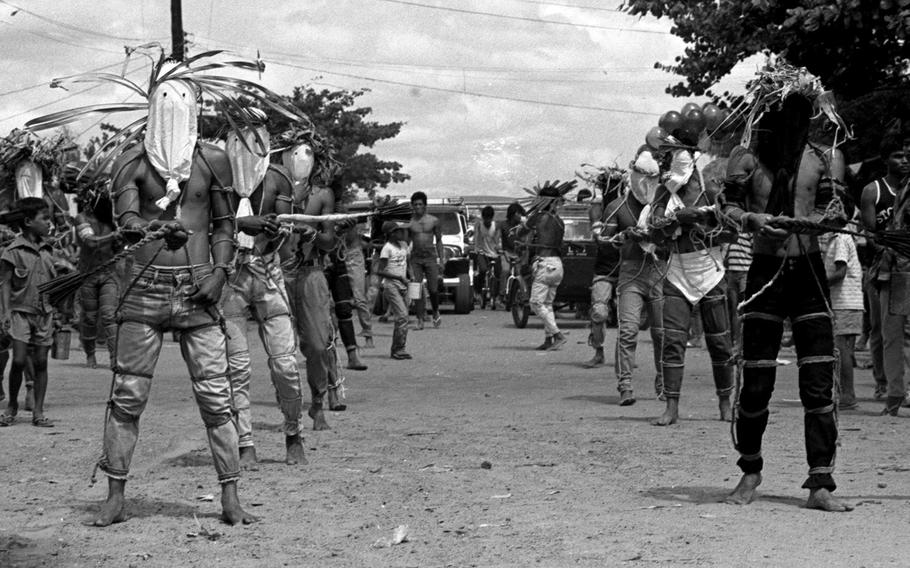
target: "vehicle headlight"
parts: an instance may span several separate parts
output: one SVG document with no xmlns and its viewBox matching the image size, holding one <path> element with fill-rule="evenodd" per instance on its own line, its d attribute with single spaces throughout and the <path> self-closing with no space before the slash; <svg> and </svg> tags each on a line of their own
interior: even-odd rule
<svg viewBox="0 0 910 568">
<path fill-rule="evenodd" d="M 458 258 L 462 256 L 461 248 L 454 246 L 444 246 L 444 256 L 443 261 L 448 262 L 454 258 Z"/>
</svg>

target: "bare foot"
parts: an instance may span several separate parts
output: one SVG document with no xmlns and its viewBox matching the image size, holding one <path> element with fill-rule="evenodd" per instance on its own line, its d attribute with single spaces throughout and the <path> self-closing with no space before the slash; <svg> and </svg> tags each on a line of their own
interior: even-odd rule
<svg viewBox="0 0 910 568">
<path fill-rule="evenodd" d="M 809 491 L 811 492 L 805 506 L 810 509 L 815 509 L 830 512 L 847 512 L 853 510 L 853 506 L 846 504 L 842 502 L 832 495 L 830 491 L 824 488 L 820 488 Z"/>
<path fill-rule="evenodd" d="M 258 471 L 258 463 L 255 447 L 251 446 L 241 447 L 239 449 L 240 464 L 241 469 L 249 471 Z"/>
<path fill-rule="evenodd" d="M 300 435 L 296 435 L 292 436 L 286 436 L 286 465 L 303 465 L 307 464 L 302 443 L 302 439 Z"/>
<path fill-rule="evenodd" d="M 754 500 L 757 487 L 761 484 L 762 478 L 760 473 L 751 473 L 749 474 L 744 474 L 734 490 L 725 500 L 725 503 L 731 504 L 744 505 L 751 503 Z"/>
<path fill-rule="evenodd" d="M 651 421 L 651 424 L 657 426 L 666 426 L 674 424 L 678 421 L 678 408 L 679 400 L 674 398 L 667 398 L 667 405 L 664 413 L 659 417 Z"/>
<path fill-rule="evenodd" d="M 258 521 L 258 518 L 244 511 L 240 504 L 237 489 L 236 482 L 223 483 L 221 497 L 222 509 L 221 520 L 230 525 L 242 524 L 247 525 Z"/>
<path fill-rule="evenodd" d="M 732 406 L 731 401 L 729 396 L 725 397 L 720 397 L 718 407 L 719 405 L 720 421 L 731 422 L 733 417 Z"/>
<path fill-rule="evenodd" d="M 312 406 L 308 409 L 308 414 L 313 420 L 313 430 L 318 431 L 329 430 L 330 428 L 326 421 L 322 408 L 316 408 Z"/>
<path fill-rule="evenodd" d="M 90 524 L 96 527 L 106 527 L 112 524 L 126 521 L 124 490 L 126 481 L 109 479 L 109 493 L 107 499 L 101 506 L 98 516 L 93 519 Z"/>
</svg>

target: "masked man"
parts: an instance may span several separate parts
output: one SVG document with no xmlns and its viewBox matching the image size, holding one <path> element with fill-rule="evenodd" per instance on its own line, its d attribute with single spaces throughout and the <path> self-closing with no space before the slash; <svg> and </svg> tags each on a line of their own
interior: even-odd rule
<svg viewBox="0 0 910 568">
<path fill-rule="evenodd" d="M 809 473 L 802 487 L 810 490 L 807 507 L 831 511 L 845 511 L 851 509 L 831 495 L 836 487 L 833 476 L 837 439 L 837 430 L 833 392 L 835 362 L 832 325 L 828 304 L 828 290 L 823 262 L 815 235 L 793 234 L 776 224 L 795 219 L 819 220 L 826 217 L 836 187 L 841 186 L 845 169 L 841 153 L 807 144 L 810 118 L 815 114 L 812 95 L 795 92 L 766 110 L 756 127 L 757 138 L 751 150 L 740 146 L 730 156 L 725 184 L 726 212 L 753 235 L 753 260 L 747 276 L 745 312 L 743 316 L 743 382 L 736 413 L 735 438 L 743 477 L 727 501 L 739 504 L 751 503 L 761 479 L 763 464 L 761 443 L 769 416 L 769 404 L 775 381 L 776 364 L 785 318 L 790 318 L 798 358 L 800 398 L 805 410 L 805 440 Z M 806 73 L 802 69 L 800 85 L 813 84 L 802 80 Z"/>
<path fill-rule="evenodd" d="M 255 321 L 267 356 L 271 379 L 283 415 L 286 453 L 285 462 L 289 465 L 305 463 L 300 424 L 302 410 L 301 383 L 296 358 L 296 338 L 277 249 L 282 237 L 276 215 L 291 212 L 292 184 L 289 174 L 282 166 L 268 164 L 269 138 L 265 123 L 267 116 L 256 108 L 247 110 L 256 129 L 228 135 L 226 146 L 234 181 L 234 190 L 239 201 L 236 215 L 238 248 L 233 271 L 224 290 L 222 303 L 228 338 L 227 347 L 234 401 L 238 416 L 240 464 L 245 469 L 254 469 L 257 459 L 253 438 L 250 396 L 251 366 L 249 345 L 247 339 L 247 322 L 250 317 Z"/>
<path fill-rule="evenodd" d="M 673 151 L 667 179 L 657 192 L 651 223 L 663 225 L 662 233 L 666 240 L 662 243 L 670 252 L 669 265 L 663 285 L 664 306 L 663 311 L 664 340 L 661 360 L 666 408 L 662 416 L 651 422 L 655 425 L 664 426 L 676 423 L 679 416 L 678 407 L 684 371 L 686 349 L 693 310 L 696 305 L 700 311 L 708 350 L 710 355 L 721 421 L 732 419 L 731 395 L 734 389 L 734 366 L 732 344 L 726 305 L 726 281 L 719 233 L 713 230 L 718 227 L 717 217 L 712 208 L 721 189 L 719 185 L 708 186 L 702 173 L 696 166 L 694 153 L 686 148 Z"/>
<path fill-rule="evenodd" d="M 335 332 L 331 313 L 332 299 L 324 271 L 324 255 L 336 246 L 333 222 L 324 221 L 311 225 L 316 234 L 311 238 L 294 233 L 286 241 L 280 251 L 284 276 L 301 350 L 306 359 L 307 379 L 311 392 L 311 403 L 308 413 L 313 420 L 313 430 L 328 430 L 323 407 L 325 400 L 329 396 L 329 405 L 334 406 L 338 385 L 330 383 L 330 373 L 336 364 L 334 349 Z M 282 160 L 295 184 L 292 207 L 294 212 L 312 215 L 328 215 L 335 212 L 335 197 L 328 185 L 332 175 L 328 167 L 328 156 L 315 156 L 310 140 L 312 133 L 292 129 L 280 137 L 281 142 L 289 147 L 282 152 Z"/>
<path fill-rule="evenodd" d="M 116 324 L 115 313 L 120 296 L 119 282 L 122 275 L 117 273 L 117 267 L 109 267 L 85 279 L 77 295 L 81 310 L 80 334 L 88 368 L 96 368 L 95 346 L 99 322 L 104 327 L 106 343 L 111 363 L 115 360 L 114 354 L 116 345 Z M 80 246 L 78 270 L 83 273 L 93 272 L 98 264 L 118 253 L 119 236 L 114 225 L 112 204 L 108 193 L 85 187 L 78 200 L 79 213 L 76 218 L 76 233 Z"/>
<path fill-rule="evenodd" d="M 618 197 L 608 204 L 606 208 L 603 237 L 620 249 L 620 256 L 617 292 L 618 300 L 618 329 L 615 367 L 621 406 L 633 405 L 636 401 L 633 391 L 632 379 L 642 312 L 645 307 L 650 321 L 650 333 L 652 338 L 655 373 L 654 386 L 656 394 L 661 395 L 663 384 L 660 360 L 663 337 L 663 295 L 660 279 L 665 272 L 665 262 L 658 257 L 653 244 L 643 242 L 643 236 L 651 210 L 651 204 L 659 183 L 659 167 L 650 150 L 642 149 L 631 166 L 629 190 L 625 195 Z"/>
</svg>

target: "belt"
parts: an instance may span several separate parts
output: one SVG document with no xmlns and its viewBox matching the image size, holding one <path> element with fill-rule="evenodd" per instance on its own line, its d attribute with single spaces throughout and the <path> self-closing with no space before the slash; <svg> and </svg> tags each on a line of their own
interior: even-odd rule
<svg viewBox="0 0 910 568">
<path fill-rule="evenodd" d="M 212 272 L 212 265 L 207 263 L 198 265 L 169 267 L 170 266 L 149 266 L 140 274 L 141 267 L 134 267 L 133 272 L 134 277 L 136 277 L 158 283 L 170 283 L 179 284 L 189 281 L 195 277 L 202 277 Z"/>
</svg>

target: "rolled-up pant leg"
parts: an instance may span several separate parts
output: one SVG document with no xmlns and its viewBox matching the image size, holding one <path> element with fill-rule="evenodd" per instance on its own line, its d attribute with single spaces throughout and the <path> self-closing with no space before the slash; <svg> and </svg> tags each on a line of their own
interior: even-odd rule
<svg viewBox="0 0 910 568">
<path fill-rule="evenodd" d="M 707 347 L 711 359 L 713 376 L 717 397 L 729 397 L 734 389 L 734 376 L 735 370 L 733 356 L 732 338 L 730 331 L 730 319 L 728 315 L 726 281 L 724 279 L 699 302 L 699 306 Z"/>
<path fill-rule="evenodd" d="M 299 435 L 302 430 L 300 422 L 302 407 L 302 384 L 296 357 L 297 336 L 294 328 L 281 270 L 276 266 L 272 266 L 268 282 L 260 283 L 258 292 L 253 301 L 252 310 L 258 324 L 259 334 L 268 358 L 271 379 L 284 420 L 284 432 L 286 436 Z"/>
<path fill-rule="evenodd" d="M 216 321 L 206 326 L 182 330 L 180 334 L 180 344 L 182 353 L 193 384 L 193 392 L 203 421 L 206 427 L 207 436 L 219 482 L 224 483 L 235 481 L 240 477 L 238 429 L 235 422 L 230 380 L 228 376 L 228 362 L 225 355 L 226 349 L 226 336 Z"/>
<path fill-rule="evenodd" d="M 228 339 L 226 343 L 227 355 L 230 368 L 230 378 L 233 394 L 234 406 L 237 412 L 237 425 L 239 440 L 239 447 L 250 447 L 254 446 L 252 431 L 251 403 L 250 396 L 251 372 L 251 359 L 247 336 L 247 318 L 242 316 L 226 318 L 225 322 Z"/>
<path fill-rule="evenodd" d="M 605 340 L 605 327 L 607 319 L 609 315 L 609 301 L 612 294 L 613 285 L 605 276 L 594 276 L 591 288 L 591 299 L 590 322 L 591 329 L 589 341 L 590 345 L 596 349 L 602 348 Z"/>
<path fill-rule="evenodd" d="M 561 260 L 557 257 L 546 257 L 537 260 L 534 265 L 534 275 L 529 302 L 532 309 L 543 321 L 546 336 L 550 337 L 560 332 L 556 322 L 553 306 L 557 289 L 563 278 L 563 269 Z"/>
<path fill-rule="evenodd" d="M 692 305 L 677 287 L 666 279 L 663 285 L 663 345 L 662 358 L 663 380 L 663 393 L 668 398 L 679 399 L 683 377 L 686 351 L 686 344 L 691 321 Z"/>
<path fill-rule="evenodd" d="M 146 323 L 135 321 L 124 321 L 117 328 L 117 355 L 114 370 L 113 387 L 104 431 L 103 452 L 98 464 L 103 473 L 114 479 L 126 480 L 139 432 L 139 420 L 148 402 L 154 370 L 159 356 L 162 343 L 162 331 Z"/>
</svg>

